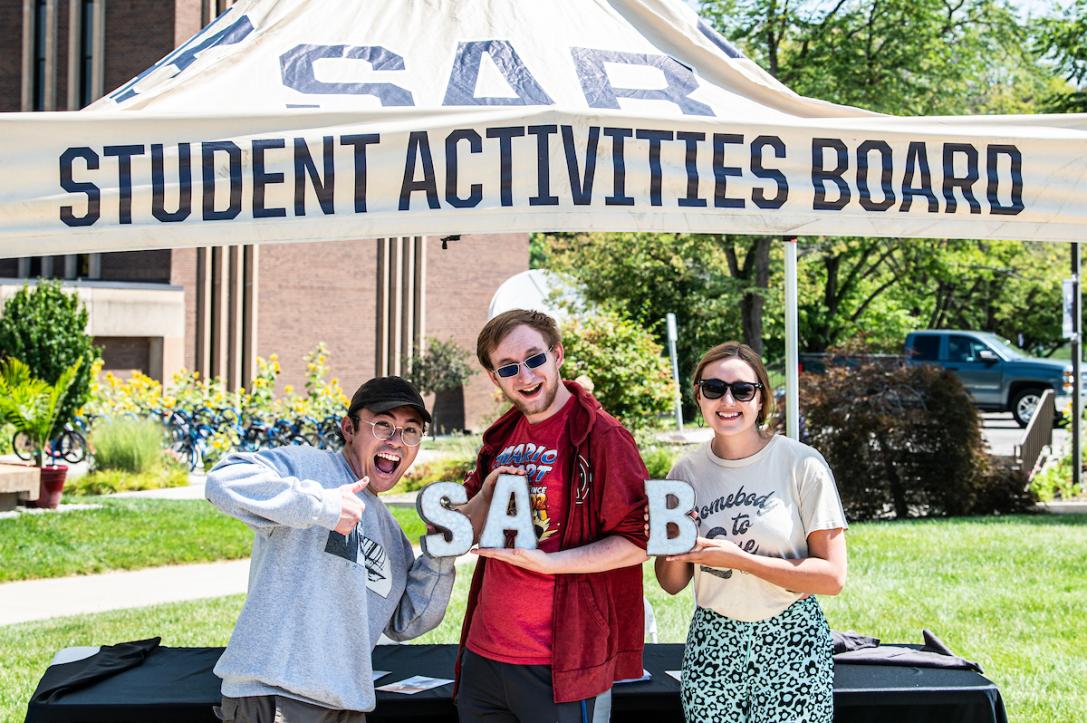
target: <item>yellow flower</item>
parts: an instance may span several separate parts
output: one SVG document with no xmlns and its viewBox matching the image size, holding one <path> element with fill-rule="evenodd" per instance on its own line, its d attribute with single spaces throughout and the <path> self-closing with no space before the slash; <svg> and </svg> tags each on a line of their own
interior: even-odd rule
<svg viewBox="0 0 1087 723">
<path fill-rule="evenodd" d="M 289 384 L 285 385 L 283 390 L 285 395 L 290 395 L 294 393 L 294 389 L 293 385 Z"/>
</svg>

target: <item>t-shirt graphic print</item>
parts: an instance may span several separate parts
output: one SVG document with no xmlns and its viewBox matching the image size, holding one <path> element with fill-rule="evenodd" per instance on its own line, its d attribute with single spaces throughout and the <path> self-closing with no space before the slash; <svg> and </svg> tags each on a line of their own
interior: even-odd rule
<svg viewBox="0 0 1087 723">
<path fill-rule="evenodd" d="M 847 527 L 831 471 L 817 450 L 785 437 L 775 435 L 757 453 L 742 459 L 723 459 L 714 454 L 711 444 L 707 443 L 678 461 L 669 474 L 669 478 L 690 482 L 694 490 L 700 537 L 731 541 L 749 554 L 788 559 L 808 557 L 807 536 L 813 532 Z M 694 567 L 694 586 L 697 605 L 738 620 L 747 621 L 765 620 L 779 613 L 801 597 L 801 593 L 789 590 L 746 572 L 701 564 Z"/>
<path fill-rule="evenodd" d="M 361 533 L 359 524 L 346 536 L 334 531 L 330 531 L 325 548 L 325 552 L 342 558 L 356 564 L 363 564 L 367 571 L 367 588 L 384 598 L 388 597 L 392 585 L 390 561 L 384 547 L 378 542 Z"/>
</svg>

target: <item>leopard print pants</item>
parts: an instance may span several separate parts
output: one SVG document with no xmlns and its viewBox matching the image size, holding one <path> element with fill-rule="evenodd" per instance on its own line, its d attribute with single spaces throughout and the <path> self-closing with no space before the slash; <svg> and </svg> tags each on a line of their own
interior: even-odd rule
<svg viewBox="0 0 1087 723">
<path fill-rule="evenodd" d="M 766 620 L 751 622 L 739 621 L 697 606 L 690 628 L 683 659 L 681 695 L 686 720 L 691 723 L 830 723 L 833 718 L 833 679 L 832 642 L 828 625 L 815 598 L 811 597 L 796 602 L 779 614 Z"/>
</svg>

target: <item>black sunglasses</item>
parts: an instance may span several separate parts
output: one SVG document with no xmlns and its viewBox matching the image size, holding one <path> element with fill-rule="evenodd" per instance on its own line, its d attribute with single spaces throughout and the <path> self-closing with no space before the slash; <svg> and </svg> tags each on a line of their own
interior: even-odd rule
<svg viewBox="0 0 1087 723">
<path fill-rule="evenodd" d="M 547 352 L 545 351 L 526 358 L 523 362 L 515 362 L 501 366 L 495 369 L 497 376 L 504 378 L 509 378 L 514 376 L 518 373 L 519 368 L 522 364 L 529 369 L 534 369 L 539 367 L 545 363 L 547 356 Z"/>
<path fill-rule="evenodd" d="M 763 384 L 743 381 L 727 382 L 717 379 L 711 378 L 699 380 L 696 384 L 700 386 L 703 395 L 708 399 L 717 399 L 722 398 L 726 391 L 730 391 L 734 400 L 738 402 L 749 402 L 754 398 L 758 390 L 763 388 Z"/>
</svg>

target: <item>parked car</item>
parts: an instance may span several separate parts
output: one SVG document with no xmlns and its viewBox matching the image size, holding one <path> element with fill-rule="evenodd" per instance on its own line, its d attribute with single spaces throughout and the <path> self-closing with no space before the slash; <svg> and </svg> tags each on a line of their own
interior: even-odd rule
<svg viewBox="0 0 1087 723">
<path fill-rule="evenodd" d="M 1073 387 L 1073 374 L 1070 362 L 1032 357 L 1009 341 L 993 333 L 967 330 L 925 330 L 909 333 L 906 338 L 903 355 L 867 355 L 862 357 L 845 355 L 800 354 L 801 371 L 820 373 L 828 366 L 856 366 L 862 363 L 895 364 L 928 364 L 947 369 L 957 376 L 971 395 L 977 407 L 987 411 L 1010 411 L 1018 425 L 1026 427 L 1046 388 L 1055 390 L 1057 410 L 1069 405 Z M 1080 392 L 1087 391 L 1087 372 Z"/>
<path fill-rule="evenodd" d="M 1064 361 L 1032 357 L 1009 341 L 989 332 L 961 330 L 927 330 L 909 333 L 905 343 L 905 359 L 907 364 L 931 364 L 951 370 L 959 377 L 979 408 L 991 411 L 1010 411 L 1020 427 L 1026 427 L 1045 389 L 1054 389 L 1058 410 L 1068 404 L 1073 388 L 1072 364 Z"/>
</svg>

